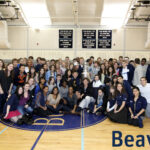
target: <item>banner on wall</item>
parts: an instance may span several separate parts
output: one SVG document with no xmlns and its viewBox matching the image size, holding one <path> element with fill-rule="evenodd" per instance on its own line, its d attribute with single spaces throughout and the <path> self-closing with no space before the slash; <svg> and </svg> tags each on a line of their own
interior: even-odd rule
<svg viewBox="0 0 150 150">
<path fill-rule="evenodd" d="M 96 48 L 96 30 L 82 30 L 82 48 L 84 48 L 91 49 Z"/>
<path fill-rule="evenodd" d="M 112 47 L 112 30 L 98 30 L 98 48 L 105 49 L 111 49 Z"/>
<path fill-rule="evenodd" d="M 73 30 L 59 30 L 59 48 L 73 48 Z"/>
</svg>

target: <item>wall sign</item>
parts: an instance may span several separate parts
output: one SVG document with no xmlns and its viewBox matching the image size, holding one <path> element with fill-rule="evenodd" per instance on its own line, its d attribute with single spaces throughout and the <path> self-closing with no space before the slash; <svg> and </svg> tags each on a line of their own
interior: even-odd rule
<svg viewBox="0 0 150 150">
<path fill-rule="evenodd" d="M 73 30 L 59 30 L 59 48 L 73 48 Z"/>
<path fill-rule="evenodd" d="M 82 48 L 86 48 L 91 49 L 96 48 L 96 30 L 82 30 Z"/>
<path fill-rule="evenodd" d="M 105 49 L 111 49 L 112 45 L 112 30 L 98 30 L 98 48 Z"/>
</svg>

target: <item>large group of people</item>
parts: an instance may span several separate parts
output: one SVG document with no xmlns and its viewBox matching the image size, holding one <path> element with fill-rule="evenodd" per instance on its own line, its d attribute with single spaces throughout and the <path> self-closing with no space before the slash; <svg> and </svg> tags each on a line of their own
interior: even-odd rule
<svg viewBox="0 0 150 150">
<path fill-rule="evenodd" d="M 0 114 L 2 119 L 15 123 L 20 124 L 26 123 L 31 124 L 33 123 L 32 116 L 37 115 L 43 117 L 48 117 L 49 115 L 63 113 L 68 113 L 76 115 L 80 115 L 80 112 L 84 109 L 88 113 L 92 113 L 98 116 L 102 114 L 107 115 L 110 120 L 114 122 L 127 124 L 143 128 L 143 119 L 146 117 L 150 118 L 150 66 L 145 58 L 132 60 L 129 60 L 129 57 L 125 57 L 119 56 L 118 60 L 113 58 L 108 59 L 103 59 L 99 57 L 96 59 L 92 56 L 86 60 L 82 57 L 78 57 L 71 60 L 68 56 L 64 60 L 60 59 L 56 60 L 53 59 L 49 60 L 39 57 L 36 60 L 31 56 L 28 58 L 13 59 L 11 63 L 7 63 L 0 59 Z M 87 72 L 85 77 L 85 66 Z"/>
</svg>

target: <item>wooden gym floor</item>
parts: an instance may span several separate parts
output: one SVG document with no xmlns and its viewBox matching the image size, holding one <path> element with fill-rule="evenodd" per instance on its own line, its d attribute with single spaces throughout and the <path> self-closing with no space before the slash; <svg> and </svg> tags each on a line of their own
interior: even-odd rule
<svg viewBox="0 0 150 150">
<path fill-rule="evenodd" d="M 43 131 L 42 133 L 38 131 L 29 131 L 17 129 L 9 127 L 6 126 L 0 123 L 0 150 L 28 150 L 32 149 L 37 150 L 129 150 L 127 149 L 134 150 L 139 150 L 137 149 L 145 150 L 149 150 L 150 146 L 146 140 L 145 147 L 143 148 L 137 148 L 135 144 L 133 143 L 135 146 L 132 148 L 127 148 L 124 143 L 123 146 L 119 148 L 113 148 L 112 145 L 112 131 L 121 131 L 124 137 L 129 134 L 134 136 L 135 140 L 137 135 L 150 135 L 150 119 L 145 118 L 144 123 L 144 128 L 142 129 L 139 128 L 121 124 L 113 123 L 107 119 L 100 123 L 83 129 L 79 129 L 67 131 L 46 132 Z"/>
</svg>

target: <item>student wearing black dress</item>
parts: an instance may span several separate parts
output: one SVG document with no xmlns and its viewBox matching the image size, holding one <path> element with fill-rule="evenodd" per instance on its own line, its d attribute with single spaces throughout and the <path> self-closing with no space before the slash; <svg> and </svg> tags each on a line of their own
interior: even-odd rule
<svg viewBox="0 0 150 150">
<path fill-rule="evenodd" d="M 108 116 L 111 121 L 121 123 L 127 123 L 127 110 L 126 105 L 127 99 L 127 95 L 124 89 L 122 84 L 118 83 L 117 86 L 115 100 L 116 98 L 116 103 L 114 109 L 115 110 L 112 110 L 109 114 L 109 116 Z"/>
<path fill-rule="evenodd" d="M 11 63 L 7 65 L 6 70 L 0 70 L 0 113 L 2 113 L 4 104 L 5 104 L 7 97 L 7 96 L 11 94 L 11 92 L 13 84 L 13 64 Z"/>
</svg>

